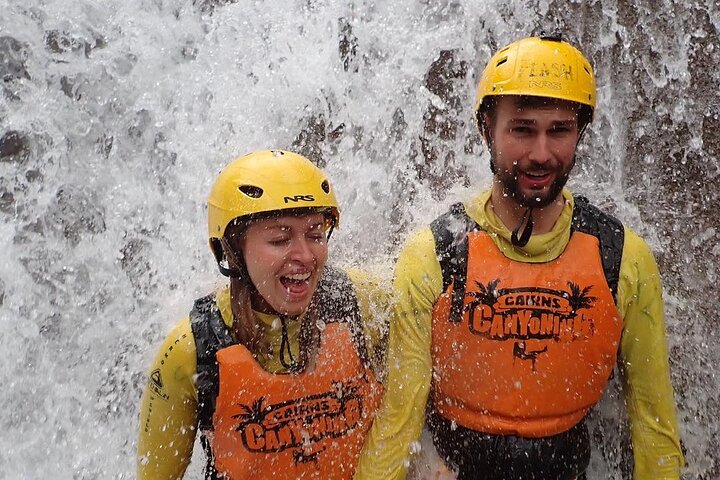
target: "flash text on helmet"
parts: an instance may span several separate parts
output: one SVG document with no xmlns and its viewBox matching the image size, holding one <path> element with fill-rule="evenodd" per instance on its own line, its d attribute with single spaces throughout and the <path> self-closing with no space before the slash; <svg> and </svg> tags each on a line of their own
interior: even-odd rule
<svg viewBox="0 0 720 480">
<path fill-rule="evenodd" d="M 532 79 L 536 79 L 540 78 L 545 79 L 550 79 L 573 80 L 574 77 L 572 65 L 561 63 L 528 62 L 527 62 L 520 65 L 520 75 L 526 75 Z"/>
</svg>

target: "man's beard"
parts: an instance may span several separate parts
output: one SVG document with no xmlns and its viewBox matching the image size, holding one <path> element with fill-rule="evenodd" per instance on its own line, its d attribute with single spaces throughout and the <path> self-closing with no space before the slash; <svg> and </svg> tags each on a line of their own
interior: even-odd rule
<svg viewBox="0 0 720 480">
<path fill-rule="evenodd" d="M 556 175 L 548 190 L 544 193 L 539 192 L 527 194 L 521 191 L 518 180 L 519 168 L 515 164 L 510 171 L 498 168 L 495 162 L 495 155 L 493 151 L 491 161 L 494 172 L 501 184 L 504 192 L 507 196 L 515 200 L 520 206 L 533 209 L 546 207 L 552 203 L 561 193 L 568 180 L 571 171 L 574 164 L 574 160 L 566 171 L 554 169 L 550 171 Z"/>
</svg>

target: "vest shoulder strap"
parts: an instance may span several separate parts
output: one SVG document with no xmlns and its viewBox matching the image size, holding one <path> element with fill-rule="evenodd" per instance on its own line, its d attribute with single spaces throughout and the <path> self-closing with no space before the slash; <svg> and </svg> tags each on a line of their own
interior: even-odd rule
<svg viewBox="0 0 720 480">
<path fill-rule="evenodd" d="M 468 234 L 479 227 L 466 213 L 462 202 L 451 205 L 449 211 L 437 218 L 431 223 L 430 228 L 435 239 L 435 251 L 440 264 L 443 278 L 443 293 L 453 284 L 453 293 L 451 302 L 450 321 L 456 323 L 461 321 L 467 274 L 468 242 Z"/>
<path fill-rule="evenodd" d="M 196 370 L 197 376 L 195 381 L 198 398 L 198 427 L 201 433 L 200 440 L 207 457 L 204 472 L 204 480 L 217 480 L 218 476 L 214 464 L 214 458 L 209 439 L 202 433 L 213 429 L 212 420 L 215 408 L 216 399 L 219 393 L 219 368 L 217 363 L 216 354 L 219 350 L 235 343 L 217 307 L 215 295 L 211 294 L 196 300 L 190 314 L 190 323 L 196 347 Z"/>
<path fill-rule="evenodd" d="M 349 329 L 357 352 L 365 368 L 371 368 L 370 358 L 365 340 L 362 318 L 354 286 L 346 272 L 327 265 L 319 283 L 316 294 L 318 314 L 318 318 L 327 324 L 339 322 L 345 324 Z"/>
<path fill-rule="evenodd" d="M 616 299 L 621 265 L 624 241 L 624 226 L 618 219 L 602 211 L 590 203 L 586 197 L 579 195 L 574 197 L 575 201 L 571 230 L 589 234 L 598 238 L 603 271 L 614 298 Z"/>
<path fill-rule="evenodd" d="M 215 408 L 215 403 L 219 390 L 219 371 L 216 356 L 217 351 L 235 343 L 228 328 L 224 322 L 215 301 L 215 294 L 196 300 L 190 315 L 190 321 L 196 347 L 197 372 L 196 385 L 198 397 L 198 426 L 201 431 L 212 430 L 212 418 Z"/>
</svg>

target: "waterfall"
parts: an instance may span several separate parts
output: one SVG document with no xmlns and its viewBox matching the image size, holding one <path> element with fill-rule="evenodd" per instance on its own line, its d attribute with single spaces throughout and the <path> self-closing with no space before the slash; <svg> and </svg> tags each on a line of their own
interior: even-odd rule
<svg viewBox="0 0 720 480">
<path fill-rule="evenodd" d="M 337 187 L 343 215 L 341 228 L 333 236 L 330 255 L 335 263 L 364 265 L 391 275 L 392 261 L 404 239 L 455 201 L 489 185 L 488 156 L 472 121 L 475 90 L 482 67 L 497 48 L 536 31 L 557 29 L 583 50 L 595 67 L 599 92 L 596 117 L 584 138 L 570 187 L 602 205 L 647 239 L 657 257 L 664 281 L 671 368 L 682 438 L 687 455 L 686 479 L 720 479 L 720 381 L 714 366 L 720 361 L 717 284 L 720 276 L 720 158 L 720 6 L 716 0 L 469 1 L 465 0 L 328 1 L 134 0 L 101 3 L 89 0 L 0 0 L 0 238 L 0 350 L 4 362 L 0 374 L 0 479 L 133 479 L 139 402 L 146 369 L 167 330 L 190 309 L 193 300 L 222 284 L 206 242 L 205 201 L 215 174 L 233 158 L 256 149 L 272 147 L 300 151 L 325 168 Z M 626 479 L 631 458 L 618 386 L 613 385 L 592 418 L 596 440 L 590 478 Z M 197 462 L 187 477 L 198 478 Z"/>
</svg>

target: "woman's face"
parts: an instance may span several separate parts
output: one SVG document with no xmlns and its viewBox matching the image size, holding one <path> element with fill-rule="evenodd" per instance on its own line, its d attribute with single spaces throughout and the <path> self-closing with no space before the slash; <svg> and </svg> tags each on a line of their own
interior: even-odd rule
<svg viewBox="0 0 720 480">
<path fill-rule="evenodd" d="M 304 215 L 291 215 L 255 221 L 246 228 L 242 248 L 243 258 L 250 278 L 261 298 L 254 298 L 254 308 L 265 310 L 269 308 L 276 313 L 287 315 L 299 315 L 307 309 L 314 293 L 327 260 L 328 252 L 325 223 L 325 217 L 320 212 Z"/>
</svg>

